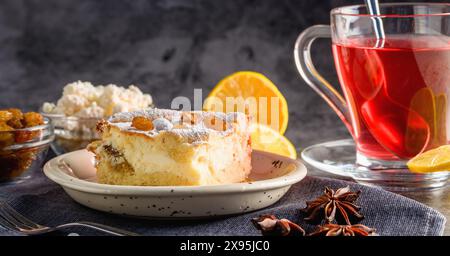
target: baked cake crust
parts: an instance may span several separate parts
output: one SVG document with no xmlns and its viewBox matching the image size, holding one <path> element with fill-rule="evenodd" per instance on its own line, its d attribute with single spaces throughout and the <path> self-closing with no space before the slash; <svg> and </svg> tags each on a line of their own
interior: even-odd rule
<svg viewBox="0 0 450 256">
<path fill-rule="evenodd" d="M 97 178 L 100 183 L 120 185 L 208 185 L 240 182 L 246 179 L 251 169 L 251 152 L 249 122 L 248 117 L 241 113 L 227 113 L 192 111 L 186 112 L 158 109 L 151 109 L 143 111 L 120 113 L 114 115 L 106 121 L 98 123 L 98 129 L 102 136 L 102 140 L 89 145 L 88 149 L 96 154 L 97 164 Z M 143 118 L 150 123 L 149 129 L 138 129 L 134 121 Z"/>
</svg>

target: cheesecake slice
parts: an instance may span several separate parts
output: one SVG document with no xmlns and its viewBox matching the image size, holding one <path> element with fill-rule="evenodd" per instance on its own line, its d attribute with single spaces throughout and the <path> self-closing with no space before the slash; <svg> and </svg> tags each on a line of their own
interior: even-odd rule
<svg viewBox="0 0 450 256">
<path fill-rule="evenodd" d="M 158 109 L 150 109 L 143 111 L 117 113 L 107 120 L 98 123 L 98 130 L 101 134 L 101 140 L 88 145 L 88 149 L 96 154 L 98 182 L 107 184 L 122 185 L 145 185 L 149 186 L 180 185 L 208 185 L 234 183 L 245 181 L 251 170 L 251 152 L 249 120 L 245 114 L 239 113 L 232 113 L 204 112 L 198 111 L 186 112 Z"/>
</svg>

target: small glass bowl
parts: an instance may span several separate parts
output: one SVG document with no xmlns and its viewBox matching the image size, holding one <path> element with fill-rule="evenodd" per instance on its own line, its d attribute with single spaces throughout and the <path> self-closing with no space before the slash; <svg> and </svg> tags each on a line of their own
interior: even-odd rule
<svg viewBox="0 0 450 256">
<path fill-rule="evenodd" d="M 54 133 L 52 124 L 49 118 L 44 118 L 44 124 L 28 128 L 18 129 L 11 131 L 0 131 L 0 183 L 13 183 L 22 181 L 31 178 L 31 170 L 41 167 L 45 159 L 48 148 L 54 138 Z"/>
<path fill-rule="evenodd" d="M 52 150 L 58 155 L 77 150 L 86 148 L 87 145 L 93 141 L 100 139 L 100 137 L 96 129 L 97 123 L 103 118 L 84 118 L 55 114 L 41 113 L 45 117 L 51 119 L 54 127 L 55 139 L 51 144 Z"/>
</svg>

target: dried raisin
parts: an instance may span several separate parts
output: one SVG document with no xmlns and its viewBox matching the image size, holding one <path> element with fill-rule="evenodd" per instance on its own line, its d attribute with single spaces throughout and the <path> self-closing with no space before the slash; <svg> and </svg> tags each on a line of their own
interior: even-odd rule
<svg viewBox="0 0 450 256">
<path fill-rule="evenodd" d="M 136 128 L 136 129 L 144 131 L 148 131 L 153 129 L 153 124 L 151 120 L 145 117 L 139 116 L 135 117 L 134 117 L 132 121 L 132 127 Z"/>
</svg>

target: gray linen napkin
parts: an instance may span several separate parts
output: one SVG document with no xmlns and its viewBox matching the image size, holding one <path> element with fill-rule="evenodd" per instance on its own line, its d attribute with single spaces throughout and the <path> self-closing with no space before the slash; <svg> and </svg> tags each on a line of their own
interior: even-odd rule
<svg viewBox="0 0 450 256">
<path fill-rule="evenodd" d="M 402 235 L 425 236 L 443 235 L 446 219 L 441 213 L 420 203 L 402 196 L 379 189 L 339 180 L 313 177 L 308 177 L 292 187 L 285 197 L 272 206 L 262 210 L 243 215 L 204 220 L 154 220 L 136 219 L 109 214 L 90 209 L 75 202 L 66 194 L 60 186 L 47 179 L 40 170 L 35 170 L 35 177 L 20 184 L 10 185 L 0 185 L 0 199 L 8 202 L 17 210 L 37 223 L 50 226 L 75 221 L 92 221 L 121 228 L 145 235 L 186 235 L 190 236 L 199 235 L 257 235 L 261 234 L 251 224 L 250 219 L 261 214 L 274 214 L 281 218 L 287 218 L 298 223 L 308 231 L 312 231 L 316 227 L 303 221 L 304 215 L 298 209 L 305 208 L 305 200 L 310 200 L 321 194 L 326 186 L 336 189 L 350 184 L 351 190 L 361 190 L 362 192 L 357 202 L 361 207 L 365 218 L 361 223 L 376 229 L 378 234 L 383 236 L 388 235 L 397 236 Z M 100 235 L 100 233 L 86 229 L 75 229 L 62 234 L 76 232 L 82 235 Z M 7 231 L 0 227 L 0 235 L 17 235 L 17 233 Z"/>
</svg>

